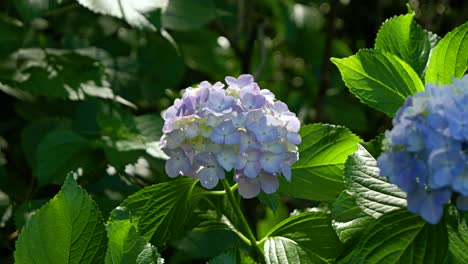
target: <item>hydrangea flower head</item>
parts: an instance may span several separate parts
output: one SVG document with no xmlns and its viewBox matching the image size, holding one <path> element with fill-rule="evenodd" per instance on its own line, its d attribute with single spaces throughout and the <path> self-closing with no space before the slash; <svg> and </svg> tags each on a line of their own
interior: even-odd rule
<svg viewBox="0 0 468 264">
<path fill-rule="evenodd" d="M 290 182 L 291 176 L 291 167 L 298 159 L 298 150 L 297 146 L 302 141 L 299 135 L 300 123 L 295 114 L 290 112 L 286 104 L 276 100 L 273 94 L 268 90 L 260 88 L 251 75 L 244 74 L 237 78 L 231 77 L 226 77 L 227 89 L 223 83 L 218 82 L 213 85 L 205 81 L 199 84 L 197 88 L 190 87 L 185 90 L 181 99 L 176 99 L 173 105 L 166 110 L 163 117 L 165 121 L 161 141 L 162 150 L 169 156 L 165 166 L 166 173 L 171 177 L 182 175 L 199 179 L 202 186 L 210 190 L 217 186 L 219 179 L 224 179 L 226 171 L 235 170 L 234 180 L 238 182 L 239 194 L 245 198 L 252 198 L 256 196 L 262 191 L 266 193 L 274 193 L 279 187 L 278 177 L 283 176 Z"/>
<path fill-rule="evenodd" d="M 438 223 L 443 214 L 443 207 L 451 198 L 453 194 L 457 196 L 456 206 L 461 210 L 468 210 L 468 75 L 465 75 L 461 80 L 454 80 L 453 85 L 445 85 L 439 86 L 431 84 L 426 85 L 426 90 L 407 98 L 404 105 L 397 112 L 393 122 L 393 129 L 386 132 L 383 144 L 384 151 L 378 159 L 377 163 L 382 176 L 388 177 L 389 181 L 397 185 L 406 192 L 409 211 L 419 214 L 429 223 Z"/>
</svg>

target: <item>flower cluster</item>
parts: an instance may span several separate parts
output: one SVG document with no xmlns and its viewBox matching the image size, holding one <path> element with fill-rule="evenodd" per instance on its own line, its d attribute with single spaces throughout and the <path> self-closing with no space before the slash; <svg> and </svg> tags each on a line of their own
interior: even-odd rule
<svg viewBox="0 0 468 264">
<path fill-rule="evenodd" d="M 279 186 L 278 177 L 281 173 L 288 181 L 291 177 L 291 165 L 298 160 L 297 146 L 301 141 L 299 134 L 300 123 L 295 114 L 289 111 L 287 106 L 283 102 L 275 100 L 274 96 L 269 90 L 260 88 L 251 75 L 242 75 L 237 78 L 226 77 L 227 89 L 222 83 L 218 82 L 212 85 L 206 81 L 201 83 L 197 88 L 190 87 L 186 89 L 181 99 L 176 99 L 173 106 L 167 109 L 164 116 L 165 121 L 161 141 L 163 151 L 169 156 L 165 167 L 167 175 L 174 178 L 180 174 L 192 177 L 200 180 L 202 186 L 208 189 L 214 188 L 220 179 L 225 178 L 225 171 L 235 170 L 234 180 L 238 182 L 238 192 L 245 198 L 251 198 L 257 196 L 261 190 L 266 193 L 274 193 Z"/>
<path fill-rule="evenodd" d="M 399 109 L 393 121 L 393 129 L 386 132 L 386 137 L 384 141 L 384 152 L 378 159 L 378 165 L 381 175 L 388 177 L 389 181 L 397 185 L 406 192 L 409 211 L 420 214 L 427 222 L 435 224 L 439 221 L 443 213 L 443 207 L 451 198 L 453 193 L 457 197 L 456 204 L 460 210 L 468 210 L 468 74 L 460 80 L 455 80 L 453 85 L 438 86 L 430 84 L 426 85 L 426 90 L 408 98 L 402 108 Z"/>
</svg>

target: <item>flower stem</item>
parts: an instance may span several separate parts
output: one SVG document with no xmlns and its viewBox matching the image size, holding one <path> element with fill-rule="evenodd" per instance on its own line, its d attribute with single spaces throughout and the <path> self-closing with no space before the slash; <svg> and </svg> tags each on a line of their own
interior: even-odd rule
<svg viewBox="0 0 468 264">
<path fill-rule="evenodd" d="M 232 190 L 227 180 L 226 179 L 222 179 L 221 181 L 226 192 L 227 197 L 240 221 L 240 223 L 247 233 L 247 237 L 249 240 L 251 245 L 254 250 L 257 260 L 261 263 L 265 263 L 264 259 L 262 250 L 261 250 L 253 233 L 237 202 L 235 198 Z"/>
</svg>

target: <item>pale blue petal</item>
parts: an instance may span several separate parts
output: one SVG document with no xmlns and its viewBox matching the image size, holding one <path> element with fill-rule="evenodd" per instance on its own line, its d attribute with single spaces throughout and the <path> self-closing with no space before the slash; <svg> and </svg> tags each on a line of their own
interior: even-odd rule
<svg viewBox="0 0 468 264">
<path fill-rule="evenodd" d="M 245 178 L 239 178 L 238 181 L 238 191 L 241 196 L 246 199 L 248 199 L 256 197 L 260 192 L 260 185 L 257 180 L 252 180 Z"/>
<path fill-rule="evenodd" d="M 270 194 L 276 192 L 279 186 L 279 182 L 277 176 L 274 175 L 269 173 L 263 172 L 261 172 L 258 177 L 261 188 L 265 193 Z"/>
</svg>

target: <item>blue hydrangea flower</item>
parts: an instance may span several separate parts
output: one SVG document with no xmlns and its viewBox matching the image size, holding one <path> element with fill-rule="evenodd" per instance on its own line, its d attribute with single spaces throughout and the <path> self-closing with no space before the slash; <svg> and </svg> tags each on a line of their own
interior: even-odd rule
<svg viewBox="0 0 468 264">
<path fill-rule="evenodd" d="M 404 105 L 397 112 L 393 122 L 393 129 L 386 132 L 383 144 L 384 151 L 379 157 L 377 162 L 381 175 L 388 177 L 389 181 L 397 185 L 407 193 L 408 210 L 414 213 L 420 214 L 423 219 L 432 224 L 438 223 L 442 217 L 444 205 L 449 202 L 453 194 L 457 194 L 456 205 L 460 210 L 468 210 L 468 74 L 461 79 L 455 79 L 452 85 L 440 85 L 426 84 L 426 90 L 407 98 Z"/>
<path fill-rule="evenodd" d="M 266 193 L 274 193 L 279 187 L 279 178 L 282 174 L 289 182 L 291 178 L 291 167 L 298 159 L 298 150 L 297 145 L 301 143 L 301 137 L 299 136 L 300 122 L 294 113 L 290 112 L 286 104 L 276 100 L 272 92 L 266 89 L 261 89 L 252 76 L 244 74 L 237 78 L 229 77 L 225 79 L 227 86 L 219 82 L 214 84 L 204 81 L 196 88 L 191 87 L 187 88 L 180 99 L 176 99 L 173 105 L 166 110 L 163 116 L 165 121 L 161 141 L 162 150 L 170 157 L 166 163 L 166 172 L 171 177 L 182 175 L 199 179 L 202 186 L 208 189 L 216 187 L 220 179 L 225 178 L 225 172 L 234 170 L 234 180 L 238 182 L 238 192 L 245 198 L 252 198 L 256 196 L 262 191 Z"/>
</svg>

